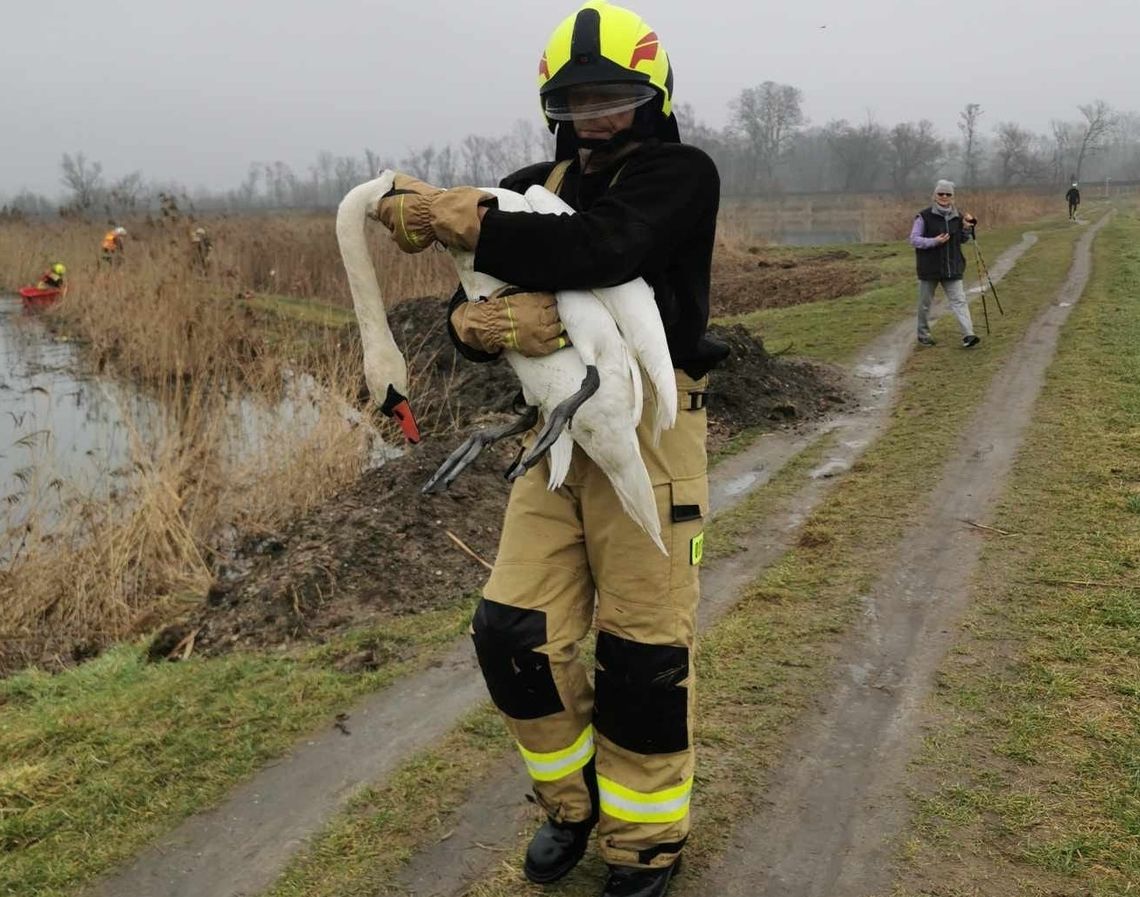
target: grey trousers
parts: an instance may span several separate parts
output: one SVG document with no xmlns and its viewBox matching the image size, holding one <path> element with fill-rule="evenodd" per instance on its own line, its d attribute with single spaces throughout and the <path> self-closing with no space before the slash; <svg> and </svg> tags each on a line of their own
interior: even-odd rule
<svg viewBox="0 0 1140 897">
<path fill-rule="evenodd" d="M 940 281 L 950 308 L 959 323 L 963 337 L 975 334 L 964 287 L 963 279 Z M 929 314 L 938 281 L 919 280 L 919 285 L 917 309 L 917 333 L 920 338 L 930 337 Z"/>
</svg>

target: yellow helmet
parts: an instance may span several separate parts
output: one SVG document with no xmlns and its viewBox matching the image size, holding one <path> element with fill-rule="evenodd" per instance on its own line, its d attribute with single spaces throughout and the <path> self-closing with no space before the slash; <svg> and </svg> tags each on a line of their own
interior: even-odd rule
<svg viewBox="0 0 1140 897">
<path fill-rule="evenodd" d="M 54 274 L 62 276 L 66 274 L 66 268 L 64 264 L 60 263 L 53 264 L 51 269 Z"/>
<path fill-rule="evenodd" d="M 636 108 L 659 98 L 661 117 L 668 118 L 672 112 L 673 76 L 668 56 L 651 27 L 634 12 L 601 0 L 590 0 L 555 29 L 548 42 L 539 64 L 538 78 L 540 98 L 547 123 L 553 131 L 557 122 L 616 113 Z M 570 103 L 570 88 L 591 85 L 589 104 Z"/>
</svg>

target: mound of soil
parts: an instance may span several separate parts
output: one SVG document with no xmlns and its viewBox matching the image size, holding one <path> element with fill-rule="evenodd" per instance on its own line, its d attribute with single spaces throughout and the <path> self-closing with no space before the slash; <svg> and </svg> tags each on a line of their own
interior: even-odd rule
<svg viewBox="0 0 1140 897">
<path fill-rule="evenodd" d="M 841 373 L 833 367 L 808 361 L 784 359 L 768 355 L 761 339 L 740 324 L 729 327 L 711 326 L 710 333 L 729 346 L 730 355 L 711 376 L 708 415 L 710 452 L 743 430 L 761 427 L 770 429 L 780 425 L 815 419 L 844 405 L 848 400 Z"/>
<path fill-rule="evenodd" d="M 802 259 L 781 259 L 765 257 L 763 249 L 754 247 L 744 252 L 721 245 L 714 255 L 712 271 L 712 316 L 725 316 L 739 314 L 766 308 L 780 307 L 859 294 L 878 277 L 877 272 L 871 267 L 857 260 L 847 250 L 832 250 Z"/>
<path fill-rule="evenodd" d="M 195 648 L 212 654 L 238 648 L 274 647 L 325 641 L 330 635 L 390 615 L 401 615 L 446 606 L 481 587 L 494 556 L 509 485 L 502 476 L 519 449 L 515 441 L 490 449 L 441 496 L 422 496 L 418 489 L 462 439 L 461 433 L 478 420 L 503 420 L 519 388 L 506 363 L 476 365 L 457 357 L 442 324 L 446 302 L 433 299 L 404 302 L 392 314 L 394 331 L 413 367 L 414 403 L 425 432 L 434 434 L 271 538 L 251 542 L 232 558 L 197 613 L 160 633 L 151 652 L 156 659 L 167 656 L 186 633 L 196 630 Z M 773 427 L 813 418 L 844 401 L 838 373 L 826 367 L 771 357 L 757 338 L 740 325 L 711 331 L 730 346 L 731 356 L 711 377 L 709 411 L 711 448 L 749 427 Z"/>
<path fill-rule="evenodd" d="M 442 495 L 424 496 L 418 491 L 455 447 L 453 440 L 427 440 L 397 459 L 368 473 L 324 505 L 275 536 L 249 543 L 235 563 L 249 566 L 249 572 L 235 580 L 216 582 L 196 620 L 184 625 L 197 630 L 196 648 L 215 653 L 237 647 L 280 645 L 295 641 L 322 641 L 330 633 L 361 625 L 385 613 L 407 614 L 435 609 L 479 588 L 488 570 L 458 544 L 482 558 L 493 561 L 509 485 L 502 475 L 513 459 L 516 448 L 508 444 L 488 450 Z"/>
</svg>

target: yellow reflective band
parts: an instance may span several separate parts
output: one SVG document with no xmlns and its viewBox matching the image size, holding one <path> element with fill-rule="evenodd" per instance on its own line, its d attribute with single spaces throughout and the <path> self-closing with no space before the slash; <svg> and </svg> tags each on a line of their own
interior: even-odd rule
<svg viewBox="0 0 1140 897">
<path fill-rule="evenodd" d="M 568 344 L 568 340 L 564 337 L 560 336 L 558 340 L 558 348 L 560 349 L 565 348 Z"/>
<path fill-rule="evenodd" d="M 653 793 L 641 793 L 620 785 L 599 775 L 598 784 L 601 811 L 614 818 L 630 822 L 651 823 L 668 823 L 681 821 L 688 814 L 693 781 L 692 776 L 679 786 Z"/>
<path fill-rule="evenodd" d="M 562 750 L 547 753 L 533 752 L 518 744 L 519 750 L 533 780 L 548 782 L 560 779 L 582 768 L 593 758 L 595 751 L 593 726 L 587 726 L 573 744 Z"/>
<path fill-rule="evenodd" d="M 694 566 L 700 565 L 703 558 L 704 537 L 704 533 L 700 532 L 690 541 L 690 563 Z"/>
<path fill-rule="evenodd" d="M 411 245 L 420 246 L 420 240 L 412 233 L 408 231 L 405 220 L 404 211 L 404 203 L 405 195 L 401 194 L 399 198 L 399 216 L 400 228 L 406 239 Z"/>
<path fill-rule="evenodd" d="M 506 312 L 510 326 L 507 341 L 508 346 L 516 350 L 519 348 L 519 341 L 517 325 L 509 299 L 504 298 L 504 308 Z"/>
</svg>

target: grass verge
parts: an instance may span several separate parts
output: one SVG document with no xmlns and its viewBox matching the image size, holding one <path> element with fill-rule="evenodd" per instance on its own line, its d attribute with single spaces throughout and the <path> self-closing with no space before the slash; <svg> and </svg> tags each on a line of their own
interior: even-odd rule
<svg viewBox="0 0 1140 897">
<path fill-rule="evenodd" d="M 1097 239 L 1091 285 L 1067 324 L 1034 419 L 993 525 L 1011 534 L 988 539 L 976 580 L 976 599 L 958 646 L 942 671 L 933 709 L 935 721 L 914 772 L 917 815 L 900 871 L 897 895 L 1028 897 L 1059 894 L 1134 895 L 1140 878 L 1140 541 L 1140 308 L 1140 218 L 1121 214 Z"/>
<path fill-rule="evenodd" d="M 857 596 L 866 591 L 890 559 L 905 528 L 920 516 L 932 485 L 930 471 L 946 460 L 991 380 L 1030 321 L 1048 304 L 1067 275 L 1076 229 L 1047 233 L 1005 283 L 1007 317 L 983 352 L 942 349 L 914 356 L 888 432 L 856 465 L 804 527 L 811 535 L 755 581 L 734 611 L 703 638 L 698 660 L 700 696 L 697 827 L 686 851 L 687 870 L 674 887 L 675 894 L 700 894 L 699 874 L 712 866 L 728 847 L 733 822 L 752 813 L 767 770 L 778 755 L 787 726 L 810 701 L 827 676 L 830 658 L 857 607 Z M 498 736 L 482 744 L 465 741 L 461 755 L 448 755 L 449 762 L 414 760 L 404 769 L 417 771 L 410 791 L 403 775 L 340 818 L 301 855 L 271 893 L 272 897 L 343 897 L 402 893 L 393 879 L 399 864 L 376 867 L 390 840 L 405 855 L 444 836 L 451 827 L 448 816 L 439 817 L 442 793 L 451 807 L 460 805 L 469 787 L 505 758 L 506 740 Z M 526 838 L 467 893 L 473 897 L 503 897 L 543 893 L 521 881 L 518 861 Z M 590 858 L 558 887 L 562 897 L 594 897 L 601 873 L 597 858 Z M 730 539 L 746 538 L 748 514 L 765 515 L 766 505 L 758 500 L 723 524 Z M 775 501 L 790 477 L 803 476 L 802 465 L 792 465 L 767 488 Z M 384 806 L 400 806 L 399 819 L 371 809 L 378 796 Z M 822 318 L 836 329 L 846 326 L 840 318 Z M 418 832 L 407 833 L 408 819 L 418 822 Z"/>
<path fill-rule="evenodd" d="M 470 601 L 458 608 L 386 621 L 382 630 L 359 631 L 339 642 L 292 658 L 240 655 L 217 659 L 193 658 L 181 663 L 148 664 L 143 646 L 121 646 L 92 661 L 54 676 L 29 671 L 0 681 L 0 871 L 0 893 L 14 897 L 62 897 L 129 856 L 189 814 L 217 802 L 235 784 L 278 755 L 362 693 L 378 690 L 397 677 L 423 667 L 462 634 L 470 615 Z M 366 646 L 371 650 L 377 668 L 363 675 L 337 672 L 337 660 Z"/>
<path fill-rule="evenodd" d="M 880 285 L 859 295 L 830 301 L 763 310 L 720 320 L 724 324 L 741 323 L 759 333 L 771 351 L 788 351 L 792 354 L 834 363 L 848 362 L 864 346 L 888 328 L 914 312 L 915 293 L 912 252 L 884 262 Z M 992 265 L 1000 254 L 1020 240 L 1025 227 L 1006 227 L 985 235 L 981 244 L 987 262 Z M 1032 229 L 1042 235 L 1057 232 L 1072 232 L 1072 225 L 1060 219 L 1048 219 Z M 976 282 L 971 254 L 967 282 Z M 976 298 L 971 305 L 981 305 Z"/>
</svg>

